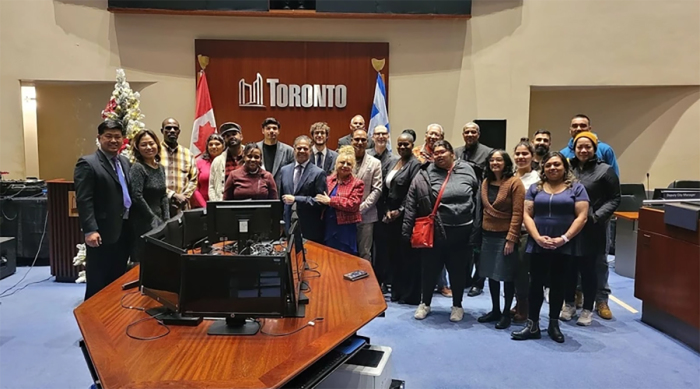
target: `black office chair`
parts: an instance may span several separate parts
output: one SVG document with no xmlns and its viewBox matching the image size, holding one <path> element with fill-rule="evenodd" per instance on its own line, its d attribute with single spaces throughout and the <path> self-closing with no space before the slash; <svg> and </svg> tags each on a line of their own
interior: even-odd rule
<svg viewBox="0 0 700 389">
<path fill-rule="evenodd" d="M 647 198 L 646 190 L 645 189 L 644 184 L 621 184 L 620 187 L 621 191 L 621 195 L 625 196 L 626 195 L 635 196 L 633 197 L 639 198 L 643 200 Z"/>
<path fill-rule="evenodd" d="M 679 181 L 675 181 L 671 183 L 668 187 L 668 188 L 679 189 L 700 189 L 700 181 L 688 180 L 681 180 Z"/>
</svg>

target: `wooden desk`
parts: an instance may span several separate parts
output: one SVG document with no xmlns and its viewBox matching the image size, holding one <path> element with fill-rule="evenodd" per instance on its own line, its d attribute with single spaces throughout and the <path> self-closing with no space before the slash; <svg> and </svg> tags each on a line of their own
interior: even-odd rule
<svg viewBox="0 0 700 389">
<path fill-rule="evenodd" d="M 615 272 L 625 277 L 634 278 L 635 276 L 636 253 L 637 247 L 637 231 L 639 212 L 615 212 L 614 214 L 617 218 L 615 229 Z"/>
<path fill-rule="evenodd" d="M 619 218 L 625 219 L 630 221 L 634 221 L 638 220 L 639 216 L 639 212 L 614 212 L 614 215 L 618 217 Z"/>
<path fill-rule="evenodd" d="M 144 312 L 120 308 L 120 300 L 126 292 L 121 290 L 121 284 L 138 278 L 138 268 L 134 269 L 76 308 L 74 313 L 103 388 L 273 388 L 280 387 L 387 309 L 387 306 L 369 261 L 309 242 L 305 244 L 308 261 L 317 263 L 321 278 L 308 278 L 315 273 L 307 271 L 304 276 L 311 288 L 305 318 L 293 319 L 265 319 L 263 329 L 270 333 L 283 333 L 293 331 L 314 318 L 323 317 L 323 320 L 292 335 L 275 337 L 259 333 L 254 336 L 208 336 L 207 331 L 211 322 L 205 321 L 197 327 L 184 327 L 170 326 L 170 334 L 154 341 L 140 341 L 129 338 L 125 333 L 127 325 L 147 316 Z M 133 327 L 129 332 L 140 337 L 156 336 L 165 330 L 153 320 L 148 320 Z M 127 304 L 132 306 L 153 307 L 159 304 L 147 297 L 136 294 L 125 299 Z M 370 277 L 354 282 L 343 280 L 343 274 L 359 269 L 369 272 Z"/>
<path fill-rule="evenodd" d="M 643 321 L 680 340 L 700 352 L 700 233 L 665 224 L 664 219 L 664 211 L 660 209 L 642 208 L 640 212 L 639 225 L 639 238 L 637 248 L 637 261 L 635 285 L 635 296 L 643 301 L 642 316 Z"/>
</svg>

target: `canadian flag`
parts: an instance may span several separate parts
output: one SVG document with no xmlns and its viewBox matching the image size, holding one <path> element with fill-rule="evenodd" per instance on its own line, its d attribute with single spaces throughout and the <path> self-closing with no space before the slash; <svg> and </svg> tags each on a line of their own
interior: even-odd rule
<svg viewBox="0 0 700 389">
<path fill-rule="evenodd" d="M 190 149 L 196 157 L 206 151 L 208 137 L 212 134 L 216 132 L 216 124 L 207 81 L 204 71 L 200 71 L 200 78 L 197 86 L 196 95 L 196 105 L 195 120 L 193 126 Z"/>
</svg>

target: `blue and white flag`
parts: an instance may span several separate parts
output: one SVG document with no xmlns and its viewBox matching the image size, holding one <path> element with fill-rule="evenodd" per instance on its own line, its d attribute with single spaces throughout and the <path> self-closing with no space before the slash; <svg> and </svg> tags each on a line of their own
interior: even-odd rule
<svg viewBox="0 0 700 389">
<path fill-rule="evenodd" d="M 371 138 L 375 127 L 382 125 L 386 127 L 390 136 L 389 124 L 389 120 L 386 103 L 386 89 L 380 73 L 378 73 L 377 78 L 372 109 L 370 116 L 370 120 L 368 128 L 368 134 Z M 390 137 L 387 143 L 387 148 L 390 152 L 392 151 Z"/>
</svg>

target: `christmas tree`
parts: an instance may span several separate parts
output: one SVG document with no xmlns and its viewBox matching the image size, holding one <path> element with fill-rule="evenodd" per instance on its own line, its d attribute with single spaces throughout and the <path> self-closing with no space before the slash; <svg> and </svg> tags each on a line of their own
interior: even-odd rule
<svg viewBox="0 0 700 389">
<path fill-rule="evenodd" d="M 140 107 L 140 94 L 132 90 L 129 84 L 126 80 L 126 76 L 123 69 L 117 69 L 117 74 L 115 88 L 109 101 L 106 107 L 102 112 L 102 118 L 107 119 L 118 120 L 122 122 L 126 131 L 126 137 L 120 152 L 132 160 L 131 141 L 139 131 L 146 128 L 142 120 L 145 116 L 141 114 Z"/>
</svg>

